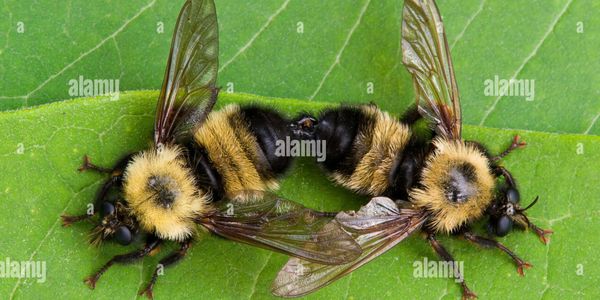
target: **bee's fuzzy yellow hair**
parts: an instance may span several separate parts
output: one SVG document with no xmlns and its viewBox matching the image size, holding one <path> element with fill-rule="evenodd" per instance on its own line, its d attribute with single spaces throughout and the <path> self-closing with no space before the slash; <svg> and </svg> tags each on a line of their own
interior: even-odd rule
<svg viewBox="0 0 600 300">
<path fill-rule="evenodd" d="M 209 210 L 207 195 L 195 187 L 195 182 L 191 172 L 187 167 L 180 148 L 175 146 L 168 146 L 159 151 L 154 148 L 136 155 L 126 168 L 124 179 L 124 195 L 134 216 L 135 216 L 143 230 L 154 233 L 160 238 L 169 240 L 182 241 L 192 236 L 195 232 L 196 225 L 193 220 L 197 216 L 202 215 Z M 148 183 L 151 176 L 164 176 L 172 179 L 178 189 L 176 197 L 171 207 L 165 208 L 157 204 L 156 195 L 148 188 Z"/>
<path fill-rule="evenodd" d="M 206 121 L 194 134 L 195 141 L 206 149 L 210 159 L 223 181 L 225 193 L 229 196 L 235 196 L 245 191 L 265 191 L 278 188 L 278 183 L 276 179 L 267 177 L 259 171 L 268 163 L 255 137 L 248 128 L 248 123 L 242 118 L 239 105 L 229 105 L 220 110 L 211 113 Z"/>
<path fill-rule="evenodd" d="M 363 154 L 354 171 L 350 176 L 339 173 L 333 173 L 331 176 L 334 182 L 361 194 L 375 196 L 382 195 L 391 184 L 389 174 L 396 161 L 398 153 L 402 152 L 409 140 L 411 135 L 410 129 L 405 125 L 390 116 L 387 112 L 383 112 L 373 105 L 363 105 L 360 110 L 368 117 L 372 119 L 374 126 L 366 126 L 358 132 L 354 142 L 355 152 Z"/>
<path fill-rule="evenodd" d="M 466 144 L 462 141 L 454 141 L 438 138 L 434 140 L 435 151 L 428 159 L 422 173 L 422 188 L 415 189 L 410 192 L 410 196 L 416 205 L 429 211 L 432 215 L 430 226 L 437 232 L 449 233 L 468 223 L 480 218 L 492 200 L 493 196 L 495 180 L 490 170 L 487 157 L 473 145 Z M 443 187 L 451 169 L 465 163 L 470 164 L 474 169 L 475 185 L 478 193 L 463 203 L 452 203 L 446 198 Z"/>
</svg>

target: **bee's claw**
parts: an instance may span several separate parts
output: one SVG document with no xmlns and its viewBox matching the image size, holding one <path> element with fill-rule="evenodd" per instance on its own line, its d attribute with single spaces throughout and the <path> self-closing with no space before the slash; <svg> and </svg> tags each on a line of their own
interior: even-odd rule
<svg viewBox="0 0 600 300">
<path fill-rule="evenodd" d="M 549 235 L 555 233 L 551 230 L 546 230 L 538 228 L 536 228 L 535 232 L 539 237 L 542 243 L 547 244 L 549 241 Z"/>
<path fill-rule="evenodd" d="M 95 276 L 90 276 L 84 280 L 84 283 L 93 290 L 94 289 L 95 289 L 98 278 Z"/>
<path fill-rule="evenodd" d="M 89 169 L 90 167 L 90 161 L 89 156 L 85 155 L 83 157 L 83 162 L 81 166 L 78 169 L 79 172 L 82 172 Z"/>
<path fill-rule="evenodd" d="M 532 268 L 533 266 L 533 265 L 527 262 L 521 261 L 518 266 L 517 271 L 518 272 L 520 276 L 524 276 L 523 268 L 528 269 Z"/>
<path fill-rule="evenodd" d="M 522 148 L 526 146 L 528 144 L 524 141 L 521 141 L 519 135 L 515 135 L 513 139 L 512 148 Z"/>
<path fill-rule="evenodd" d="M 64 214 L 60 216 L 61 218 L 61 222 L 63 227 L 69 227 L 73 222 L 73 216 L 65 215 Z"/>
<path fill-rule="evenodd" d="M 92 163 L 91 162 L 89 156 L 85 155 L 83 157 L 83 161 L 82 165 L 78 168 L 78 171 L 81 172 L 89 170 L 92 170 L 101 173 L 105 173 L 107 174 L 112 172 L 112 170 L 98 166 Z"/>
<path fill-rule="evenodd" d="M 525 142 L 520 140 L 520 136 L 519 135 L 515 135 L 509 147 L 501 153 L 496 156 L 493 157 L 492 160 L 497 161 L 501 160 L 503 158 L 509 154 L 516 149 L 523 148 L 528 144 Z"/>
<path fill-rule="evenodd" d="M 479 297 L 476 294 L 467 288 L 466 290 L 463 290 L 462 298 L 463 300 L 472 299 L 476 299 Z"/>
<path fill-rule="evenodd" d="M 68 227 L 74 223 L 77 222 L 85 220 L 90 218 L 93 215 L 87 215 L 87 214 L 75 216 L 63 214 L 61 216 L 61 222 L 63 227 Z"/>
<path fill-rule="evenodd" d="M 147 297 L 149 299 L 153 299 L 153 289 L 151 285 L 148 285 L 144 290 L 140 291 L 138 295 L 142 296 L 142 295 Z"/>
</svg>

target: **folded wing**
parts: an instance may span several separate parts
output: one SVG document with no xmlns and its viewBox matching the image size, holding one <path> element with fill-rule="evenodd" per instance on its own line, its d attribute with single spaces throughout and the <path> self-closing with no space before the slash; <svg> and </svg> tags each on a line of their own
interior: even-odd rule
<svg viewBox="0 0 600 300">
<path fill-rule="evenodd" d="M 461 139 L 461 112 L 458 89 L 455 78 L 452 61 L 443 23 L 438 8 L 433 0 L 406 0 L 404 4 L 402 31 L 402 56 L 403 62 L 407 69 L 412 74 L 418 108 L 422 116 L 431 122 L 438 134 L 449 139 Z"/>
<path fill-rule="evenodd" d="M 338 223 L 353 237 L 363 250 L 362 254 L 354 261 L 340 265 L 325 265 L 297 258 L 291 258 L 280 271 L 272 286 L 272 293 L 278 296 L 287 297 L 295 297 L 305 295 L 325 286 L 355 270 L 393 247 L 422 226 L 426 218 L 425 213 L 419 210 L 407 209 L 399 209 L 393 201 L 384 197 L 373 198 L 373 199 L 356 213 L 339 213 L 334 222 Z"/>
<path fill-rule="evenodd" d="M 232 199 L 226 199 L 219 202 L 215 212 L 198 221 L 204 226 L 214 233 L 227 238 L 283 253 L 310 261 L 330 265 L 345 263 L 355 259 L 361 254 L 361 247 L 337 223 L 331 222 L 333 217 L 328 214 L 315 211 L 293 202 L 269 193 L 257 192 L 255 197 L 248 201 L 242 202 Z"/>
</svg>

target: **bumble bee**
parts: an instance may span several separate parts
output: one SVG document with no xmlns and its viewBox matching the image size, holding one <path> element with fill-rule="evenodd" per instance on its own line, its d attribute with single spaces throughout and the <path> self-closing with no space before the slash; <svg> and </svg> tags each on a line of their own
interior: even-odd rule
<svg viewBox="0 0 600 300">
<path fill-rule="evenodd" d="M 139 293 L 151 298 L 159 270 L 183 259 L 200 227 L 224 237 L 325 264 L 338 264 L 348 262 L 358 257 L 361 252 L 359 245 L 337 225 L 331 222 L 331 214 L 317 212 L 273 195 L 269 192 L 277 188 L 277 179 L 290 164 L 290 158 L 275 156 L 275 141 L 289 134 L 289 121 L 273 110 L 254 106 L 244 107 L 230 105 L 219 111 L 211 112 L 219 93 L 215 85 L 218 67 L 218 30 L 215 6 L 211 0 L 188 0 L 181 9 L 175 29 L 164 79 L 157 106 L 153 143 L 149 149 L 126 156 L 111 169 L 95 166 L 86 156 L 81 170 L 89 169 L 111 174 L 97 195 L 93 213 L 76 216 L 62 215 L 63 225 L 67 226 L 74 222 L 100 217 L 91 233 L 91 241 L 94 245 L 110 239 L 127 246 L 139 236 L 146 236 L 145 246 L 138 250 L 113 257 L 85 282 L 92 288 L 107 269 L 115 263 L 129 263 L 150 254 L 163 242 L 172 241 L 180 244 L 180 248 L 161 260 L 146 288 Z"/>
<path fill-rule="evenodd" d="M 461 112 L 458 91 L 449 50 L 439 10 L 433 0 L 406 0 L 403 9 L 402 37 L 403 63 L 412 75 L 416 97 L 416 106 L 405 113 L 399 121 L 372 105 L 346 106 L 326 110 L 317 118 L 304 114 L 291 125 L 298 138 L 324 140 L 328 146 L 326 150 L 327 159 L 321 164 L 335 183 L 363 195 L 378 196 L 357 212 L 337 214 L 336 221 L 357 240 L 364 253 L 354 262 L 337 266 L 326 266 L 292 257 L 280 271 L 272 287 L 274 295 L 290 297 L 307 294 L 320 288 L 347 274 L 388 250 L 414 232 L 421 229 L 427 234 L 427 239 L 435 251 L 443 260 L 454 263 L 454 259 L 436 238 L 436 234 L 461 235 L 477 245 L 497 248 L 508 254 L 516 264 L 519 275 L 523 275 L 523 269 L 532 266 L 496 240 L 474 234 L 470 228 L 475 221 L 488 217 L 488 229 L 497 236 L 504 236 L 510 231 L 514 223 L 533 230 L 545 244 L 551 231 L 541 229 L 530 222 L 524 212 L 538 200 L 524 208 L 520 206 L 520 198 L 516 183 L 509 171 L 499 164 L 500 160 L 513 150 L 526 145 L 516 136 L 508 149 L 494 157 L 478 142 L 463 140 L 461 134 Z M 414 134 L 419 119 L 425 119 L 431 127 L 430 137 Z M 477 297 L 461 279 L 463 298 Z M 389 199 L 402 199 L 395 203 Z M 303 273 L 295 272 L 300 267 Z"/>
</svg>

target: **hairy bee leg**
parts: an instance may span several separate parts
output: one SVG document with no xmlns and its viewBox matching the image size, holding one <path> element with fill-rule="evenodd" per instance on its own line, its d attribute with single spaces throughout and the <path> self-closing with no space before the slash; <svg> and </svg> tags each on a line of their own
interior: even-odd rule
<svg viewBox="0 0 600 300">
<path fill-rule="evenodd" d="M 73 223 L 82 221 L 87 220 L 93 217 L 96 213 L 96 209 L 103 201 L 107 195 L 109 191 L 115 184 L 119 184 L 122 179 L 122 172 L 112 171 L 110 172 L 114 173 L 111 176 L 103 185 L 96 197 L 95 204 L 95 208 L 92 214 L 85 214 L 74 216 L 68 215 L 64 215 L 66 214 L 61 215 L 62 223 L 62 227 L 68 227 Z"/>
<path fill-rule="evenodd" d="M 499 154 L 492 158 L 493 161 L 497 161 L 500 160 L 505 157 L 509 154 L 514 150 L 516 149 L 525 147 L 527 145 L 526 142 L 520 141 L 520 137 L 519 135 L 515 135 L 511 144 L 508 148 Z"/>
<path fill-rule="evenodd" d="M 463 235 L 467 240 L 482 247 L 487 248 L 497 248 L 501 250 L 510 256 L 513 260 L 517 266 L 517 271 L 520 276 L 524 276 L 523 268 L 531 268 L 532 266 L 531 264 L 523 260 L 519 257 L 516 254 L 499 242 L 493 239 L 475 235 L 469 232 L 465 232 Z"/>
<path fill-rule="evenodd" d="M 96 283 L 102 275 L 104 273 L 115 263 L 122 264 L 130 263 L 140 259 L 146 256 L 160 244 L 160 239 L 154 237 L 150 237 L 146 243 L 143 249 L 141 249 L 128 253 L 120 255 L 117 255 L 112 258 L 106 263 L 95 273 L 89 277 L 84 280 L 84 283 L 88 285 L 91 289 L 95 289 Z"/>
<path fill-rule="evenodd" d="M 454 259 L 435 237 L 435 234 L 428 234 L 427 238 L 430 244 L 439 257 L 441 257 L 444 261 L 453 263 L 455 267 L 453 268 L 455 273 L 454 272 L 455 278 L 459 278 L 462 290 L 462 299 L 473 299 L 477 298 L 477 295 L 469 289 L 460 271 L 456 266 L 456 262 Z"/>
<path fill-rule="evenodd" d="M 508 184 L 510 188 L 516 188 L 516 184 L 514 179 L 511 173 L 505 168 L 501 166 L 495 166 L 493 170 L 496 175 L 499 176 L 503 176 Z"/>
<path fill-rule="evenodd" d="M 91 163 L 90 159 L 88 155 L 84 155 L 82 164 L 78 169 L 78 171 L 82 172 L 87 170 L 91 170 L 95 171 L 99 173 L 105 173 L 107 174 L 112 172 L 114 170 L 107 168 L 101 167 Z"/>
<path fill-rule="evenodd" d="M 191 240 L 188 240 L 181 243 L 180 249 L 172 253 L 166 257 L 160 260 L 158 265 L 155 270 L 151 279 L 146 288 L 139 292 L 139 295 L 146 295 L 149 299 L 153 299 L 153 288 L 155 284 L 159 274 L 158 273 L 165 268 L 179 261 L 184 258 L 191 244 Z"/>
</svg>

